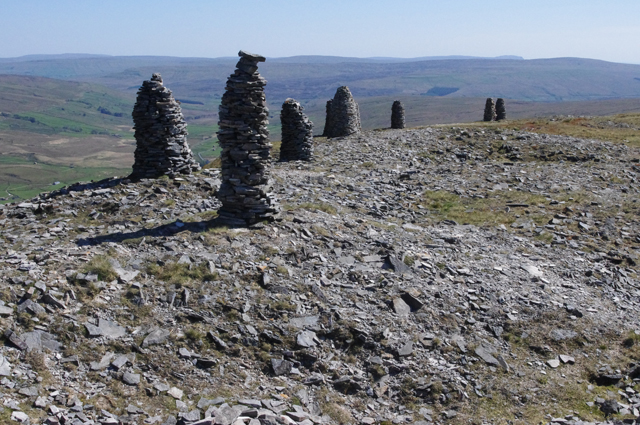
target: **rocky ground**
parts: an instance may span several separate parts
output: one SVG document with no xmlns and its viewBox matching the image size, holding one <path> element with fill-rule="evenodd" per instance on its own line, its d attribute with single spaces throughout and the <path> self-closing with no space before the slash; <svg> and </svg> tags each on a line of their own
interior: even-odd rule
<svg viewBox="0 0 640 425">
<path fill-rule="evenodd" d="M 0 206 L 0 321 L 5 340 L 0 350 L 1 421 L 59 424 L 169 424 L 198 422 L 222 424 L 423 423 L 633 423 L 640 414 L 640 316 L 638 181 L 640 151 L 626 145 L 478 126 L 450 127 L 375 131 L 338 139 L 316 138 L 314 162 L 275 163 L 272 174 L 283 210 L 279 221 L 233 230 L 215 224 L 217 170 L 209 169 L 190 177 L 132 182 L 115 179 L 94 184 L 79 184 L 24 203 Z"/>
</svg>

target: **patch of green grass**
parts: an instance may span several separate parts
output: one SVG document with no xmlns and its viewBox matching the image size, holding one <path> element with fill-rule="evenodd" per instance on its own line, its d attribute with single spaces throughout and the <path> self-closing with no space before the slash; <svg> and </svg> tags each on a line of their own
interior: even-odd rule
<svg viewBox="0 0 640 425">
<path fill-rule="evenodd" d="M 194 341 L 203 340 L 205 335 L 199 330 L 195 327 L 191 327 L 185 331 L 185 335 L 189 340 Z"/>
<path fill-rule="evenodd" d="M 217 279 L 218 275 L 209 271 L 207 264 L 203 263 L 198 265 L 180 264 L 176 262 L 170 262 L 163 265 L 155 264 L 151 264 L 147 266 L 147 273 L 151 274 L 157 279 L 169 284 L 173 284 L 183 286 L 187 286 L 194 282 L 211 281 Z"/>
<path fill-rule="evenodd" d="M 613 116 L 568 118 L 563 120 L 552 120 L 545 118 L 511 121 L 507 124 L 499 124 L 498 127 L 507 128 L 514 128 L 542 134 L 553 134 L 569 136 L 586 139 L 596 139 L 625 144 L 636 147 L 640 146 L 640 134 L 635 128 L 640 127 L 640 113 L 628 113 Z"/>
<path fill-rule="evenodd" d="M 202 158 L 208 161 L 213 161 L 220 156 L 221 149 L 215 134 L 218 129 L 218 126 L 204 126 L 188 125 L 189 138 L 188 140 L 195 158 L 200 162 L 202 162 Z M 202 138 L 206 136 L 206 140 L 197 140 Z"/>
<path fill-rule="evenodd" d="M 415 257 L 414 257 L 411 255 L 405 255 L 404 259 L 403 260 L 404 264 L 410 267 L 412 267 L 415 263 Z"/>
<path fill-rule="evenodd" d="M 305 209 L 311 211 L 322 211 L 328 214 L 334 215 L 337 213 L 337 209 L 333 205 L 319 202 L 315 203 L 310 202 L 306 202 L 298 205 L 297 206 L 289 204 L 284 206 L 284 209 L 288 210 L 301 209 Z"/>
<path fill-rule="evenodd" d="M 99 255 L 93 257 L 85 266 L 82 270 L 84 274 L 85 273 L 93 273 L 98 275 L 99 280 L 109 282 L 117 279 L 117 274 L 116 274 L 112 265 L 109 261 L 108 257 L 103 255 Z"/>
<path fill-rule="evenodd" d="M 286 298 L 274 302 L 270 304 L 271 309 L 281 311 L 286 311 L 295 312 L 297 308 L 296 305 L 290 302 L 290 298 Z"/>
<path fill-rule="evenodd" d="M 81 181 L 100 180 L 104 178 L 116 176 L 124 176 L 130 173 L 130 169 L 82 167 L 55 165 L 47 164 L 16 156 L 0 155 L 0 197 L 9 198 L 5 202 L 13 202 L 23 199 L 30 199 L 45 191 L 51 191 Z M 61 183 L 55 185 L 51 184 L 57 181 Z"/>
</svg>

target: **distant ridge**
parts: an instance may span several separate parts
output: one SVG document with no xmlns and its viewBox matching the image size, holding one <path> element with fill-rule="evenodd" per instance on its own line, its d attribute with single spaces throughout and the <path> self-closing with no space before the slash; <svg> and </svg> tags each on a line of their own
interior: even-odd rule
<svg viewBox="0 0 640 425">
<path fill-rule="evenodd" d="M 298 56 L 275 58 L 269 58 L 269 61 L 280 63 L 343 63 L 347 62 L 358 63 L 400 63 L 415 62 L 435 60 L 466 60 L 470 59 L 491 60 L 524 60 L 522 56 L 508 55 L 493 57 L 483 57 L 455 55 L 447 56 L 429 56 L 409 58 L 379 57 L 358 58 L 354 57 L 328 56 L 314 55 L 302 55 Z"/>
<path fill-rule="evenodd" d="M 95 58 L 101 58 L 110 57 L 109 55 L 93 54 L 71 53 L 64 54 L 35 54 L 22 56 L 18 57 L 8 58 L 0 58 L 0 62 L 23 62 L 43 60 L 68 59 Z"/>
<path fill-rule="evenodd" d="M 283 58 L 269 58 L 262 68 L 268 81 L 266 92 L 269 101 L 278 104 L 290 97 L 302 102 L 320 99 L 325 101 L 333 96 L 337 87 L 347 85 L 356 98 L 383 96 L 408 95 L 435 97 L 492 97 L 545 102 L 595 100 L 619 98 L 640 98 L 640 66 L 582 58 L 524 59 L 518 56 L 501 56 L 494 58 L 479 58 L 463 56 L 444 56 L 409 58 L 392 58 L 384 57 L 362 58 L 308 55 Z M 131 95 L 135 94 L 141 83 L 153 73 L 158 71 L 169 82 L 177 98 L 211 105 L 218 102 L 223 93 L 226 79 L 232 71 L 238 57 L 208 58 L 191 58 L 152 56 L 97 56 L 73 55 L 34 55 L 13 60 L 0 59 L 0 74 L 27 75 L 99 84 Z"/>
</svg>

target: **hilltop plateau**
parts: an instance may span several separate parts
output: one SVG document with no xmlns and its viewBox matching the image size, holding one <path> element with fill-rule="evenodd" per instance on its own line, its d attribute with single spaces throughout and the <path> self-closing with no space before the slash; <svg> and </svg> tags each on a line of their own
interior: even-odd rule
<svg viewBox="0 0 640 425">
<path fill-rule="evenodd" d="M 5 345 L 0 348 L 0 371 L 4 405 L 0 418 L 44 423 L 159 424 L 193 423 L 222 424 L 404 423 L 497 424 L 633 422 L 640 414 L 640 283 L 638 276 L 640 237 L 638 178 L 640 159 L 637 115 L 602 119 L 554 118 L 502 123 L 445 125 L 403 130 L 377 130 L 337 139 L 316 138 L 314 162 L 273 163 L 274 190 L 283 208 L 279 220 L 246 228 L 227 228 L 216 222 L 218 170 L 210 167 L 192 176 L 132 182 L 121 179 L 71 185 L 23 202 L 0 206 L 0 317 Z M 609 133 L 612 142 L 595 138 Z"/>
</svg>

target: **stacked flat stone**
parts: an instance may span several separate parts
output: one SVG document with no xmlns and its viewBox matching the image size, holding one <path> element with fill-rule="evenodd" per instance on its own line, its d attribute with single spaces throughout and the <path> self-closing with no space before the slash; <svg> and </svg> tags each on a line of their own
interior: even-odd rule
<svg viewBox="0 0 640 425">
<path fill-rule="evenodd" d="M 496 120 L 496 108 L 494 102 L 492 98 L 487 98 L 485 105 L 483 121 L 487 122 Z"/>
<path fill-rule="evenodd" d="M 269 182 L 270 151 L 272 146 L 269 141 L 268 122 L 268 111 L 264 90 L 267 81 L 258 74 L 258 63 L 267 60 L 262 56 L 240 51 L 240 59 L 233 74 L 229 77 L 219 110 L 219 125 L 218 138 L 221 148 L 221 185 L 217 193 L 218 199 L 223 203 L 218 212 L 220 221 L 232 225 L 242 226 L 250 225 L 263 220 L 273 220 L 279 210 Z"/>
<path fill-rule="evenodd" d="M 303 112 L 303 108 L 298 101 L 290 98 L 283 103 L 281 114 L 282 136 L 282 141 L 280 151 L 280 161 L 301 160 L 307 161 L 312 159 L 313 151 L 313 137 L 312 132 L 313 124 Z"/>
<path fill-rule="evenodd" d="M 329 130 L 332 126 L 331 117 L 332 119 L 331 112 L 331 106 L 333 101 L 332 100 L 328 100 L 326 104 L 326 117 L 324 129 L 322 135 L 322 136 L 327 137 L 330 130 Z"/>
<path fill-rule="evenodd" d="M 131 179 L 156 178 L 163 175 L 174 176 L 178 174 L 189 174 L 200 169 L 199 165 L 195 160 L 187 142 L 187 125 L 183 117 L 180 106 L 168 88 L 164 87 L 161 75 L 155 72 L 150 80 L 144 81 L 138 92 L 132 115 L 134 124 L 136 144 L 135 157 Z"/>
<path fill-rule="evenodd" d="M 392 110 L 391 119 L 391 129 L 401 129 L 405 128 L 405 117 L 403 104 L 398 100 L 393 102 L 391 110 Z"/>
<path fill-rule="evenodd" d="M 358 104 L 354 100 L 352 94 L 347 86 L 343 86 L 338 88 L 334 97 L 331 103 L 327 105 L 328 109 L 327 114 L 327 121 L 329 125 L 325 132 L 326 137 L 330 138 L 347 136 L 356 133 L 361 132 L 361 124 Z"/>
<path fill-rule="evenodd" d="M 501 120 L 505 120 L 506 118 L 506 111 L 504 99 L 500 98 L 498 98 L 496 102 L 496 120 L 500 121 Z"/>
</svg>

